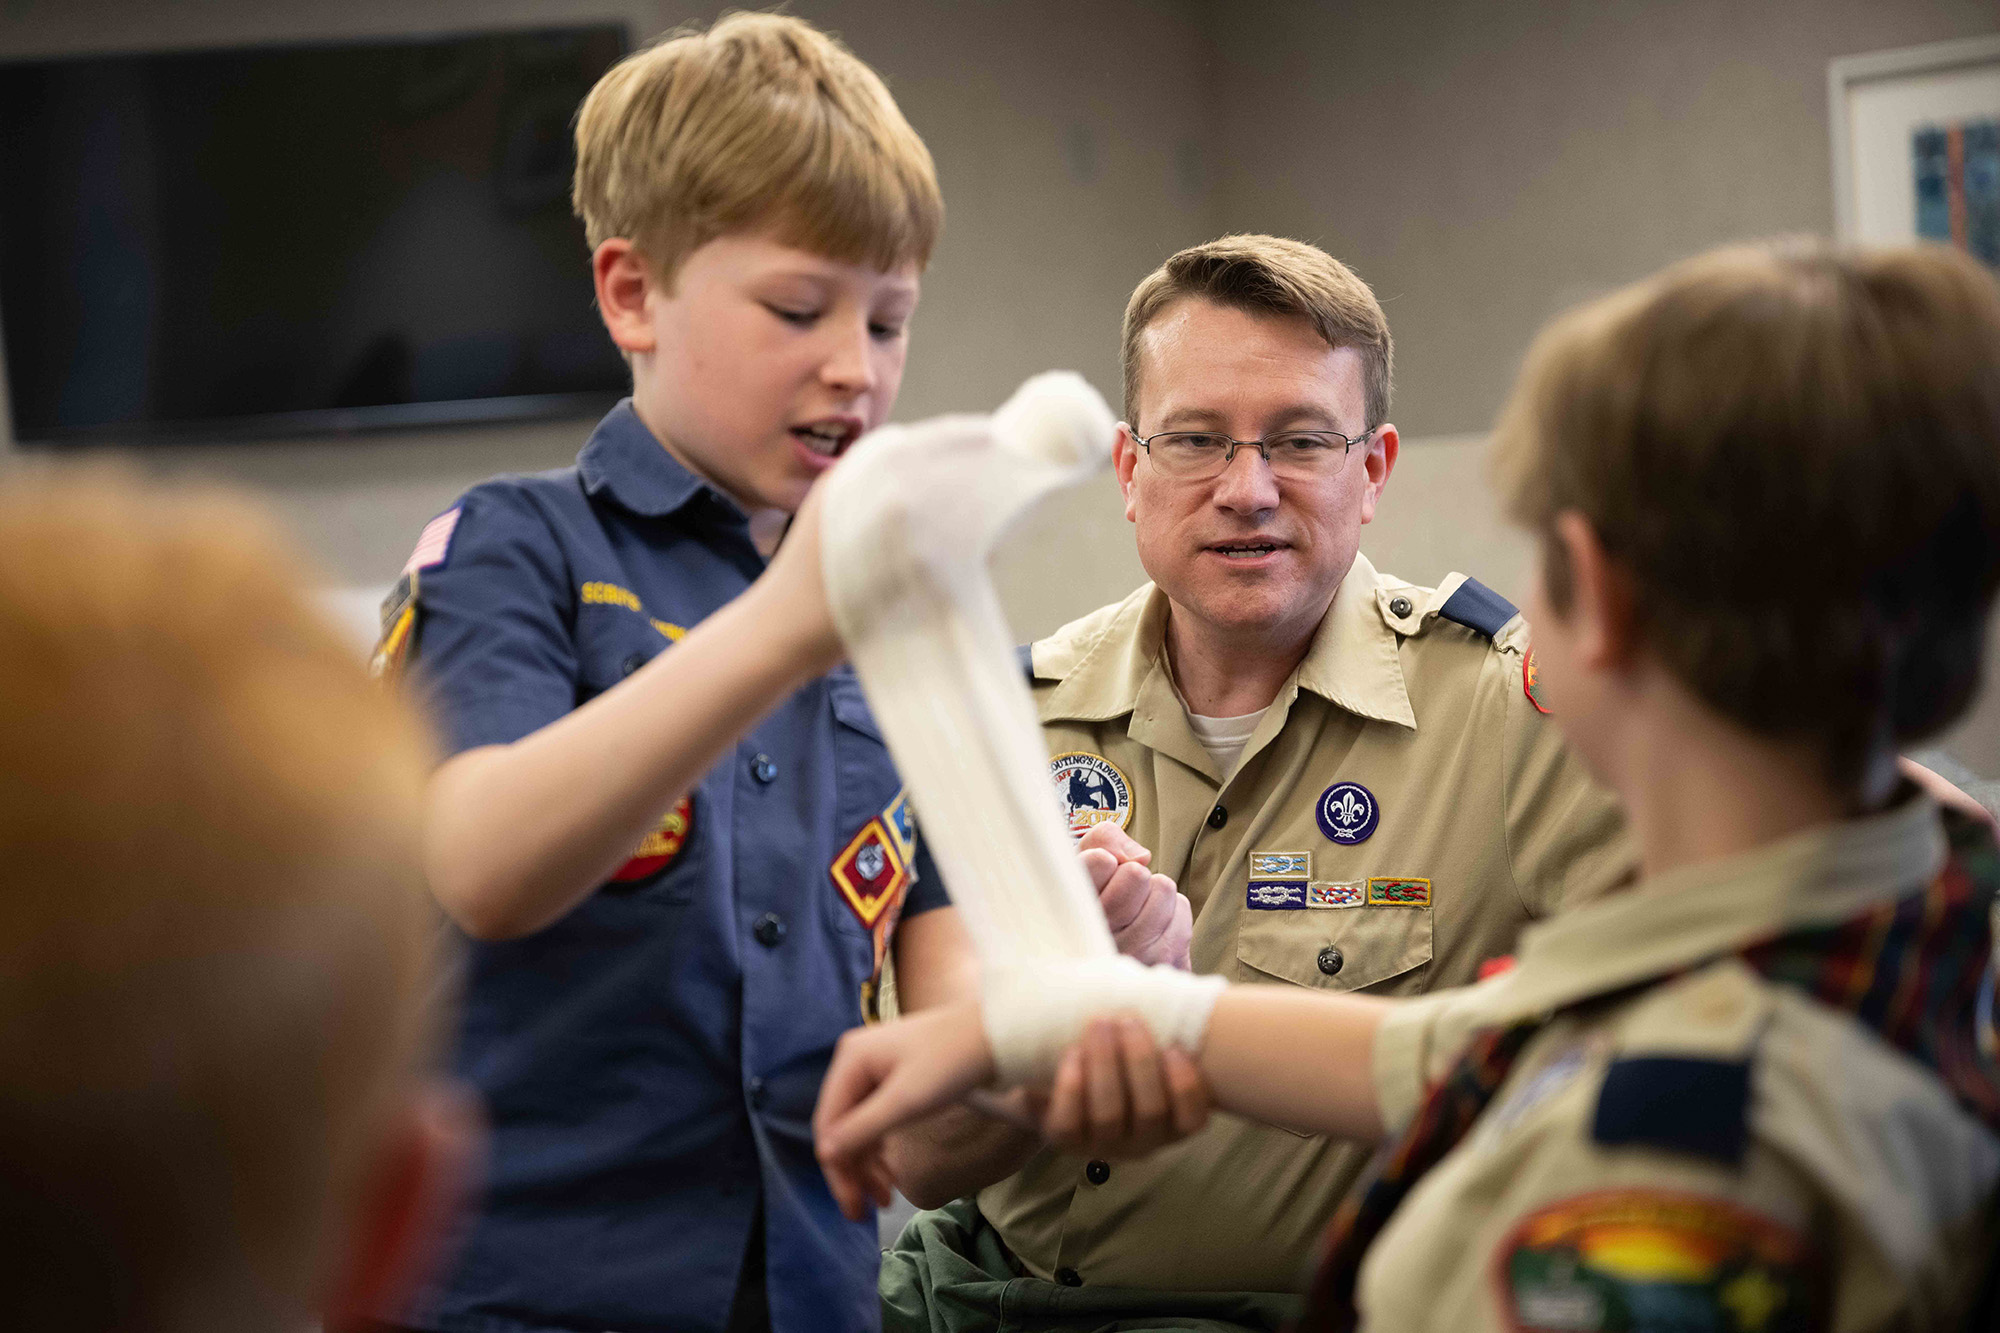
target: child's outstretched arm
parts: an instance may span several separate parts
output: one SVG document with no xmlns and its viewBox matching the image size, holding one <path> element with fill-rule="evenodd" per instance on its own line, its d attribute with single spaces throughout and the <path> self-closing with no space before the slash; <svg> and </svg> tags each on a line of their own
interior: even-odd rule
<svg viewBox="0 0 2000 1333">
<path fill-rule="evenodd" d="M 1255 1119 L 1356 1141 L 1378 1141 L 1384 1134 L 1372 1069 L 1374 1037 L 1392 1001 L 1371 997 L 1314 993 L 1281 986 L 1233 986 L 1216 998 L 1195 1066 L 1214 1105 Z M 815 1115 L 816 1148 L 834 1195 L 851 1217 L 863 1215 L 868 1199 L 886 1203 L 892 1180 L 881 1145 L 888 1131 L 946 1105 L 994 1079 L 996 1066 L 979 1005 L 966 1002 L 845 1035 L 836 1050 Z M 1059 1064 L 1044 1123 L 1052 1141 L 1118 1153 L 1117 1126 L 1160 1125 L 1159 1108 L 1134 1105 L 1155 1087 L 1164 1090 L 1179 1138 L 1200 1127 L 1200 1115 L 1178 1113 L 1202 1100 L 1186 1078 L 1185 1058 L 1177 1050 L 1163 1056 L 1145 1035 L 1145 1023 L 1120 1023 L 1109 1031 L 1094 1023 Z M 1141 1148 L 1161 1141 L 1148 1129 Z"/>
<path fill-rule="evenodd" d="M 449 915 L 475 938 L 510 938 L 535 931 L 559 918 L 615 871 L 665 810 L 692 787 L 740 735 L 788 694 L 838 661 L 840 645 L 828 612 L 820 563 L 819 488 L 814 488 L 769 568 L 750 588 L 689 631 L 685 638 L 615 687 L 516 743 L 470 749 L 441 764 L 430 784 L 424 861 L 434 892 Z"/>
</svg>

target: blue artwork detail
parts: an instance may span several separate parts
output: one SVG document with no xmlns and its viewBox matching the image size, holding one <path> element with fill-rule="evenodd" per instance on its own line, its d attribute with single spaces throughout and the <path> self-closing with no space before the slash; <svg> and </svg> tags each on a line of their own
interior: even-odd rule
<svg viewBox="0 0 2000 1333">
<path fill-rule="evenodd" d="M 1248 882 L 1246 906 L 1252 910 L 1302 910 L 1306 904 L 1306 880 L 1252 880 Z"/>
<path fill-rule="evenodd" d="M 1342 781 L 1329 786 L 1320 796 L 1316 809 L 1317 822 L 1327 838 L 1338 844 L 1351 845 L 1363 842 L 1373 834 L 1379 821 L 1379 806 L 1369 790 L 1358 783 Z"/>
<path fill-rule="evenodd" d="M 1959 246 L 1989 265 L 2000 269 L 2000 118 L 1920 127 L 1912 135 L 1912 161 L 1915 191 L 1915 232 L 1921 237 Z"/>
</svg>

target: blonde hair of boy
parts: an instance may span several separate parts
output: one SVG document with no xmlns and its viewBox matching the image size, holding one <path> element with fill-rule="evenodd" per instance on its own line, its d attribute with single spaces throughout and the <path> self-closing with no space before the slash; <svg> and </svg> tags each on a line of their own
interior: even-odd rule
<svg viewBox="0 0 2000 1333">
<path fill-rule="evenodd" d="M 150 494 L 123 480 L 63 473 L 0 487 L 0 1234 L 7 1236 L 7 1323 L 23 1328 L 270 1327 L 308 1317 L 323 1296 L 382 1119 L 415 1082 L 433 1027 L 422 1001 L 433 917 L 418 869 L 418 816 L 431 753 L 423 728 L 387 693 L 371 686 L 354 650 L 303 601 L 298 568 L 256 515 L 223 498 Z"/>
<path fill-rule="evenodd" d="M 926 266 L 942 226 L 943 205 L 930 154 L 877 75 L 836 40 L 796 17 L 739 12 L 705 30 L 682 28 L 615 65 L 593 88 L 577 115 L 573 203 L 592 248 L 613 237 L 629 238 L 667 284 L 690 252 L 725 233 L 768 229 L 777 240 L 833 259 L 890 271 L 907 264 Z"/>
<path fill-rule="evenodd" d="M 2000 583 L 2000 285 L 1970 257 L 1940 246 L 1846 251 L 1808 240 L 1714 250 L 1565 315 L 1539 336 L 1495 431 L 1496 480 L 1514 518 L 1542 538 L 1547 586 L 1558 611 L 1567 605 L 1569 574 L 1551 525 L 1561 511 L 1579 511 L 1633 582 L 1633 607 L 1650 651 L 1709 706 L 1756 734 L 1811 743 L 1837 787 L 1854 792 L 1893 749 L 1937 733 L 1963 713 L 1980 682 L 1986 618 Z"/>
<path fill-rule="evenodd" d="M 1305 318 L 1330 348 L 1352 347 L 1362 355 L 1366 425 L 1370 430 L 1387 420 L 1392 390 L 1393 344 L 1385 315 L 1371 289 L 1354 272 L 1315 245 L 1270 235 L 1236 234 L 1182 250 L 1141 281 L 1130 298 L 1123 322 L 1122 351 L 1125 420 L 1136 428 L 1141 376 L 1141 336 L 1175 302 L 1194 297 L 1254 314 Z"/>
</svg>

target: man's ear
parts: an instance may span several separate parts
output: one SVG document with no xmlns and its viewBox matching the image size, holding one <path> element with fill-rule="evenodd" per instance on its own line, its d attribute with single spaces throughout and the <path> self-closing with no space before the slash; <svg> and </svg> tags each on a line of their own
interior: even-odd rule
<svg viewBox="0 0 2000 1333">
<path fill-rule="evenodd" d="M 592 255 L 593 275 L 599 313 L 615 345 L 628 354 L 651 352 L 656 347 L 648 299 L 655 286 L 655 277 L 645 258 L 627 238 L 609 238 L 598 245 Z"/>
<path fill-rule="evenodd" d="M 486 1145 L 485 1118 L 477 1097 L 461 1085 L 439 1080 L 418 1087 L 388 1123 L 357 1192 L 355 1209 L 345 1221 L 344 1258 L 334 1271 L 323 1326 L 327 1333 L 376 1328 L 378 1319 L 393 1318 L 447 1262 L 450 1242 L 481 1177 Z"/>
<path fill-rule="evenodd" d="M 1578 511 L 1563 511 L 1554 517 L 1554 535 L 1568 561 L 1572 601 L 1564 615 L 1575 628 L 1578 663 L 1599 670 L 1618 670 L 1628 665 L 1639 647 L 1635 595 L 1628 570 L 1608 553 L 1590 521 Z"/>
<path fill-rule="evenodd" d="M 1387 483 L 1399 456 L 1399 435 L 1394 425 L 1385 422 L 1373 433 L 1363 463 L 1366 479 L 1360 507 L 1360 521 L 1364 524 L 1372 521 L 1379 498 Z"/>
<path fill-rule="evenodd" d="M 1133 500 L 1133 477 L 1140 449 L 1136 441 L 1135 433 L 1129 424 L 1120 421 L 1114 446 L 1114 466 L 1120 489 L 1125 501 L 1125 516 L 1128 521 L 1136 521 Z"/>
</svg>

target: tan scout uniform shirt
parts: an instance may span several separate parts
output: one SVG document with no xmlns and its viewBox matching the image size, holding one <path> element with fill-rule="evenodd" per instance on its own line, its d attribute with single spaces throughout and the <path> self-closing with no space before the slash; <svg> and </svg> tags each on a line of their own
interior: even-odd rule
<svg viewBox="0 0 2000 1333">
<path fill-rule="evenodd" d="M 1427 1083 L 1448 1069 L 1474 1029 L 1515 1022 L 1599 995 L 1612 998 L 1559 1018 L 1529 1042 L 1470 1135 L 1419 1182 L 1364 1258 L 1356 1294 L 1363 1327 L 1383 1331 L 1609 1327 L 1606 1297 L 1655 1304 L 1654 1327 L 1709 1327 L 1688 1304 L 1720 1306 L 1724 1328 L 1952 1329 L 1980 1258 L 1980 1215 L 2000 1176 L 2000 1140 L 1960 1107 L 1937 1077 L 1851 1020 L 1733 959 L 1685 969 L 1785 930 L 1847 919 L 1934 876 L 1946 851 L 1934 804 L 1916 798 L 1880 816 L 1802 834 L 1724 863 L 1686 868 L 1569 912 L 1524 934 L 1515 970 L 1471 989 L 1423 998 L 1395 1012 L 1377 1035 L 1375 1074 L 1381 1108 L 1393 1134 L 1413 1116 Z M 1739 1167 L 1684 1153 L 1595 1142 L 1592 1122 L 1610 1063 L 1638 1056 L 1751 1062 L 1747 1151 Z M 1834 1284 L 1832 1318 L 1801 1320 L 1785 1299 L 1786 1279 L 1807 1261 Z"/>
<path fill-rule="evenodd" d="M 1523 689 L 1524 628 L 1517 616 L 1493 639 L 1437 615 L 1464 576 L 1431 591 L 1382 576 L 1358 555 L 1297 672 L 1275 698 L 1226 785 L 1192 732 L 1163 658 L 1167 598 L 1151 585 L 1034 645 L 1035 694 L 1050 753 L 1063 780 L 1080 817 L 1116 815 L 1190 898 L 1194 911 L 1193 968 L 1235 980 L 1403 995 L 1472 981 L 1482 961 L 1508 953 L 1524 923 L 1628 873 L 1630 860 L 1611 798 L 1588 779 Z M 1101 1164 L 1047 1152 L 978 1197 L 982 1213 L 1034 1274 L 1099 1285 L 1211 1291 L 1297 1291 L 1309 1275 L 1331 1212 L 1368 1158 L 1365 1149 L 1219 1115 L 1202 1133 L 1142 1161 Z M 1373 801 L 1377 824 L 1365 839 L 1344 846 L 1328 837 L 1315 815 L 1323 793 L 1338 783 L 1357 784 Z M 1263 858 L 1257 892 L 1267 907 L 1251 907 L 1252 854 Z M 1305 907 L 1308 890 L 1318 902 L 1360 901 L 1361 906 Z"/>
</svg>

